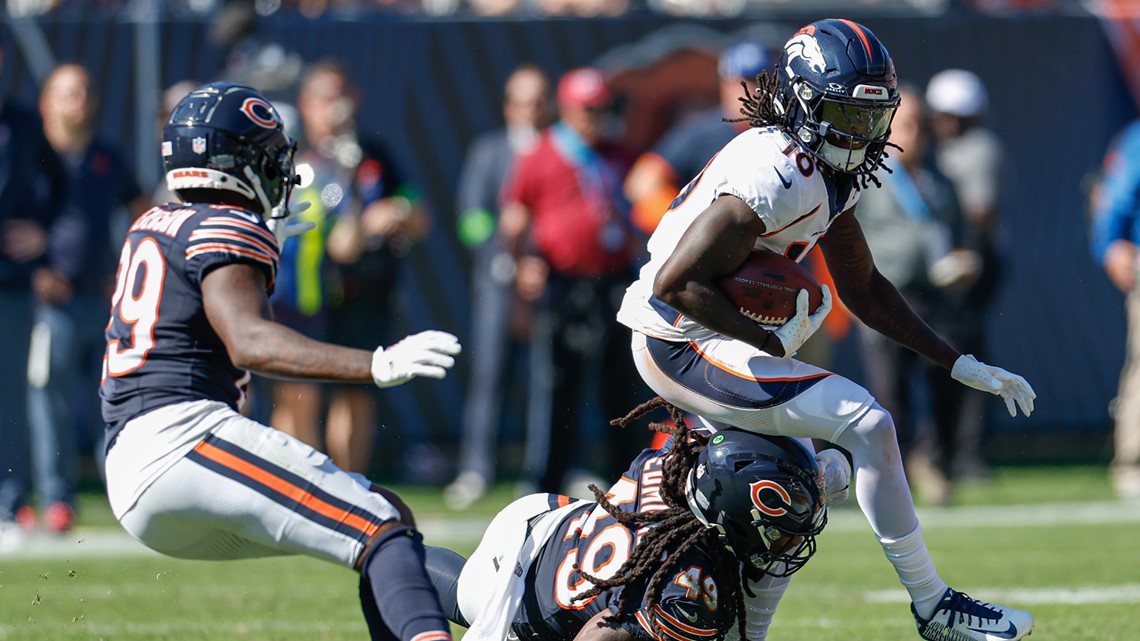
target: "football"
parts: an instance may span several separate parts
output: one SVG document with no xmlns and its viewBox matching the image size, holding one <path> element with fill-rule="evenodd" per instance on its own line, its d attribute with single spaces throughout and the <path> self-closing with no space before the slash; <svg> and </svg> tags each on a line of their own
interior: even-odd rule
<svg viewBox="0 0 1140 641">
<path fill-rule="evenodd" d="M 736 271 L 717 280 L 716 284 L 744 315 L 764 326 L 781 326 L 795 314 L 798 293 L 802 288 L 809 291 L 809 310 L 813 312 L 819 308 L 822 302 L 822 289 L 812 273 L 804 266 L 780 254 L 762 250 L 753 252 Z"/>
</svg>

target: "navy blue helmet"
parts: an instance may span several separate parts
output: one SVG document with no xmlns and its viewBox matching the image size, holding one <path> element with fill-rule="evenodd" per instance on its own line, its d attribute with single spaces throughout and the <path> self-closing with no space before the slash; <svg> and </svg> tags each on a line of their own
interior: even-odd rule
<svg viewBox="0 0 1140 641">
<path fill-rule="evenodd" d="M 852 174 L 865 174 L 874 171 L 883 152 L 899 97 L 894 65 L 886 48 L 868 28 L 849 20 L 829 19 L 811 23 L 801 29 L 786 43 L 777 69 L 778 91 L 775 97 L 777 110 L 783 114 L 785 129 L 822 163 L 836 170 Z"/>
<path fill-rule="evenodd" d="M 787 576 L 800 569 L 815 552 L 815 537 L 826 525 L 826 515 L 819 485 L 819 469 L 814 455 L 788 437 L 769 436 L 733 429 L 718 431 L 701 452 L 687 480 L 686 495 L 689 507 L 700 521 L 717 531 L 720 542 L 748 568 L 779 576 Z"/>
<path fill-rule="evenodd" d="M 247 200 L 267 218 L 284 209 L 294 180 L 293 161 L 295 143 L 287 134 L 277 110 L 257 91 L 247 86 L 225 82 L 215 82 L 195 89 L 185 96 L 173 110 L 163 130 L 162 154 L 168 188 L 183 201 L 189 200 L 186 191 L 207 190 L 235 192 Z"/>
</svg>

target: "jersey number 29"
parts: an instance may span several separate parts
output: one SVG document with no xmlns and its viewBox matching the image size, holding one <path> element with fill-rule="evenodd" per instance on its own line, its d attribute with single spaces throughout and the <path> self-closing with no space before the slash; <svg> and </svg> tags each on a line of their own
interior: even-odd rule
<svg viewBox="0 0 1140 641">
<path fill-rule="evenodd" d="M 139 368 L 145 363 L 147 354 L 155 342 L 154 329 L 157 322 L 166 271 L 166 266 L 159 244 L 152 238 L 144 238 L 133 248 L 130 239 L 124 244 L 118 269 L 116 285 L 112 300 L 111 318 L 108 328 L 117 320 L 130 329 L 129 345 L 124 346 L 118 338 L 108 342 L 105 364 L 106 374 L 115 377 L 123 376 Z"/>
</svg>

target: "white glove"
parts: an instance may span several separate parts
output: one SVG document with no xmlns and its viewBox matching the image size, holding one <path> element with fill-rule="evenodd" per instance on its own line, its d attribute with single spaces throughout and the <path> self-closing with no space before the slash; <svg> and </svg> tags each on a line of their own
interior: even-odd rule
<svg viewBox="0 0 1140 641">
<path fill-rule="evenodd" d="M 429 330 L 408 336 L 386 349 L 382 347 L 376 349 L 372 360 L 371 371 L 375 384 L 379 387 L 384 388 L 402 384 L 417 376 L 442 379 L 455 362 L 453 357 L 461 352 L 461 346 L 456 336 L 442 331 Z"/>
<path fill-rule="evenodd" d="M 308 201 L 303 201 L 287 208 L 286 206 L 284 215 L 278 215 L 275 211 L 267 222 L 267 225 L 276 238 L 279 248 L 281 248 L 288 237 L 299 235 L 316 228 L 316 223 L 309 221 L 297 221 L 291 219 L 296 215 L 309 209 L 312 204 Z"/>
<path fill-rule="evenodd" d="M 809 296 L 807 289 L 801 289 L 797 297 L 797 313 L 783 325 L 772 332 L 784 347 L 784 356 L 790 358 L 819 328 L 832 307 L 832 297 L 828 285 L 822 285 L 822 301 L 820 306 L 814 313 L 808 314 Z"/>
<path fill-rule="evenodd" d="M 824 497 L 825 505 L 832 506 L 840 504 L 848 499 L 852 469 L 846 457 L 836 449 L 825 449 L 815 455 L 820 471 L 820 477 L 819 481 Z"/>
<path fill-rule="evenodd" d="M 1025 416 L 1029 416 L 1033 410 L 1036 395 L 1032 388 L 1024 378 L 1000 368 L 977 361 L 972 355 L 964 354 L 959 357 L 954 364 L 951 373 L 952 378 L 972 388 L 998 395 L 1002 397 L 1011 416 L 1016 417 L 1018 407 Z"/>
</svg>

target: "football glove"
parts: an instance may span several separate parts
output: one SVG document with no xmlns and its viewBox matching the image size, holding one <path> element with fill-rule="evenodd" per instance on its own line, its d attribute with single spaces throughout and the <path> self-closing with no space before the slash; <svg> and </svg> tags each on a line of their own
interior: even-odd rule
<svg viewBox="0 0 1140 641">
<path fill-rule="evenodd" d="M 388 348 L 379 347 L 374 351 L 371 368 L 374 383 L 380 388 L 384 388 L 402 384 L 417 376 L 442 379 L 455 362 L 453 357 L 461 352 L 461 346 L 456 336 L 442 331 L 429 330 L 408 336 Z"/>
<path fill-rule="evenodd" d="M 951 373 L 952 378 L 972 388 L 1001 396 L 1011 417 L 1016 417 L 1018 407 L 1025 416 L 1029 416 L 1033 410 L 1036 395 L 1029 383 L 1022 377 L 1002 369 L 977 361 L 972 355 L 964 354 L 959 357 L 954 364 Z"/>
<path fill-rule="evenodd" d="M 309 201 L 303 201 L 292 206 L 284 208 L 284 215 L 277 215 L 277 208 L 266 223 L 276 239 L 280 249 L 288 237 L 299 235 L 316 228 L 316 223 L 309 221 L 297 221 L 292 218 L 312 207 Z"/>
<path fill-rule="evenodd" d="M 807 289 L 801 289 L 797 297 L 797 310 L 794 316 L 773 332 L 784 348 L 784 357 L 789 358 L 817 331 L 832 308 L 832 297 L 828 285 L 821 285 L 822 299 L 820 307 L 813 313 L 808 313 L 809 301 L 809 295 Z"/>
<path fill-rule="evenodd" d="M 819 484 L 823 493 L 825 505 L 832 506 L 840 504 L 848 499 L 852 469 L 846 457 L 836 449 L 825 449 L 815 455 L 820 472 Z"/>
</svg>

